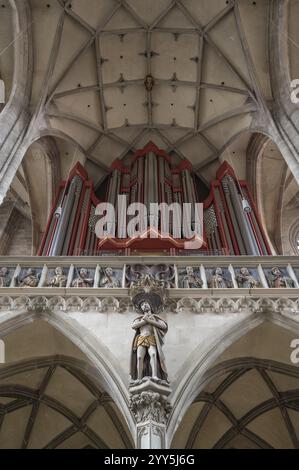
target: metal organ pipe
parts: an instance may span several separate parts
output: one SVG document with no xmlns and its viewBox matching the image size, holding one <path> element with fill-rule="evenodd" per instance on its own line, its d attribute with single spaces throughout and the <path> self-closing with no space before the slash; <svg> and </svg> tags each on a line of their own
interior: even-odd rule
<svg viewBox="0 0 299 470">
<path fill-rule="evenodd" d="M 74 199 L 73 205 L 71 211 L 70 217 L 68 223 L 68 227 L 65 238 L 61 254 L 63 255 L 67 255 L 71 238 L 74 226 L 74 224 L 77 212 L 82 188 L 82 181 L 80 180 L 78 181 L 77 181 Z"/>
<path fill-rule="evenodd" d="M 241 231 L 235 212 L 232 204 L 230 191 L 228 185 L 227 179 L 225 177 L 222 182 L 222 184 L 227 204 L 232 221 L 239 249 L 241 255 L 246 255 L 246 249 L 244 245 L 243 239 L 241 235 Z"/>
<path fill-rule="evenodd" d="M 41 254 L 44 256 L 48 255 L 50 253 L 50 249 L 53 244 L 53 239 L 51 243 L 51 241 L 55 228 L 55 224 L 58 224 L 58 220 L 55 216 L 55 212 L 54 212 L 49 226 L 47 230 L 48 230 L 46 236 L 46 241 L 45 239 L 43 250 Z M 64 193 L 63 189 L 61 189 L 60 192 L 57 202 L 56 209 L 62 205 L 62 200 Z"/>
<path fill-rule="evenodd" d="M 246 254 L 259 255 L 259 250 L 255 240 L 252 233 L 251 228 L 249 224 L 247 216 L 244 212 L 242 206 L 239 195 L 236 188 L 236 184 L 232 177 L 227 176 L 227 181 L 233 204 L 235 213 L 238 220 L 241 233 L 244 243 L 246 247 Z"/>
<path fill-rule="evenodd" d="M 231 237 L 227 223 L 222 201 L 219 193 L 219 189 L 215 188 L 214 190 L 216 202 L 218 206 L 219 210 L 220 217 L 221 217 L 225 233 L 226 238 L 229 246 L 230 252 L 231 254 L 235 254 L 235 253 Z"/>
<path fill-rule="evenodd" d="M 60 256 L 67 231 L 69 218 L 73 205 L 75 197 L 78 180 L 80 181 L 79 177 L 75 176 L 72 180 L 70 184 L 69 190 L 63 202 L 62 210 L 54 237 L 52 246 L 49 255 L 52 256 Z"/>
</svg>

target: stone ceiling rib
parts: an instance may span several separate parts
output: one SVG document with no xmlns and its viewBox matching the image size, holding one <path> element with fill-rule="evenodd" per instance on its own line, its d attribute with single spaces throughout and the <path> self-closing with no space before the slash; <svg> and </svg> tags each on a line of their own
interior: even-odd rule
<svg viewBox="0 0 299 470">
<path fill-rule="evenodd" d="M 226 143 L 226 135 L 217 139 L 217 125 L 231 118 L 247 114 L 246 131 L 250 125 L 255 112 L 259 112 L 265 105 L 246 34 L 237 0 L 231 0 L 226 4 L 203 14 L 193 1 L 173 0 L 156 11 L 155 19 L 143 8 L 135 7 L 135 0 L 110 0 L 101 11 L 96 20 L 83 12 L 81 4 L 57 0 L 52 48 L 46 64 L 45 76 L 39 102 L 33 112 L 33 120 L 43 116 L 43 132 L 63 131 L 83 148 L 87 158 L 107 173 L 108 169 L 104 162 L 111 142 L 118 143 L 109 159 L 123 158 L 126 151 L 134 151 L 139 141 L 131 138 L 132 129 L 146 130 L 155 135 L 165 144 L 165 150 L 175 152 L 178 157 L 191 159 L 199 176 L 202 169 L 215 162 Z M 232 57 L 225 43 L 217 38 L 223 38 L 228 24 L 233 25 L 233 35 L 239 56 Z M 197 156 L 192 154 L 188 147 L 181 150 L 180 146 L 193 140 L 196 146 L 198 138 L 202 143 Z M 154 89 L 146 89 L 144 82 L 146 74 L 154 77 Z M 86 93 L 86 100 L 92 100 L 88 107 L 79 109 L 85 98 L 81 93 Z M 72 33 L 75 37 L 78 30 L 78 46 L 72 47 Z M 176 129 L 179 135 L 174 138 L 169 138 L 169 129 Z M 238 121 L 234 120 L 231 127 L 239 132 Z M 122 56 L 118 60 L 118 37 L 119 41 L 119 52 Z M 96 134 L 86 132 L 87 127 Z M 122 138 L 115 135 L 120 130 Z M 186 131 L 183 137 L 179 131 Z M 83 126 L 81 131 L 77 124 Z"/>
<path fill-rule="evenodd" d="M 64 98 L 81 93 L 93 91 L 98 94 L 100 111 L 102 118 L 102 125 L 97 126 L 89 121 L 66 112 L 49 111 L 48 116 L 63 119 L 73 120 L 100 133 L 98 137 L 88 150 L 88 158 L 97 164 L 98 158 L 90 155 L 102 141 L 104 134 L 110 139 L 123 145 L 130 150 L 135 147 L 134 142 L 127 142 L 112 133 L 126 126 L 132 128 L 140 128 L 157 130 L 157 134 L 168 147 L 168 151 L 174 151 L 180 158 L 187 158 L 179 148 L 181 144 L 197 136 L 212 150 L 211 161 L 216 158 L 218 150 L 202 132 L 229 118 L 254 111 L 253 107 L 249 104 L 226 113 L 220 114 L 204 124 L 200 123 L 201 93 L 202 89 L 233 93 L 249 97 L 254 101 L 254 96 L 248 83 L 226 56 L 212 40 L 208 33 L 228 15 L 234 12 L 235 2 L 231 2 L 214 16 L 204 27 L 180 0 L 172 0 L 149 26 L 136 12 L 126 0 L 114 2 L 110 11 L 95 30 L 66 4 L 62 0 L 58 0 L 65 14 L 71 17 L 78 26 L 88 32 L 91 36 L 74 55 L 60 74 L 51 88 L 48 97 L 47 105 L 59 98 Z M 145 53 L 147 74 L 152 75 L 152 64 L 156 57 L 152 55 L 152 36 L 157 33 L 188 34 L 195 34 L 198 38 L 198 56 L 196 60 L 196 77 L 193 81 L 183 80 L 175 76 L 171 79 L 155 78 L 155 86 L 170 86 L 174 92 L 176 87 L 189 87 L 195 89 L 194 120 L 193 132 L 173 143 L 165 136 L 163 130 L 168 128 L 191 129 L 187 126 L 180 125 L 175 122 L 168 124 L 154 120 L 153 108 L 154 104 L 151 90 L 145 91 L 147 114 L 147 122 L 137 123 L 128 123 L 123 126 L 109 127 L 107 116 L 109 109 L 106 103 L 105 90 L 117 88 L 123 91 L 127 87 L 143 87 L 143 79 L 122 79 L 115 82 L 103 82 L 103 65 L 106 59 L 102 54 L 101 45 L 102 37 L 109 34 L 126 35 L 137 31 L 145 35 L 146 41 Z M 95 59 L 98 81 L 96 85 L 74 88 L 55 93 L 56 89 L 80 57 L 95 43 Z M 202 81 L 203 64 L 206 42 L 224 62 L 231 72 L 245 85 L 245 90 L 225 84 L 209 83 Z M 109 28 L 109 23 L 120 9 L 126 11 L 136 23 L 137 27 Z M 182 27 L 178 24 L 176 28 L 160 25 L 176 7 L 190 23 L 190 27 Z M 124 155 L 125 149 L 121 154 L 122 159 Z M 109 129 L 113 132 L 106 133 Z M 116 155 L 111 160 L 120 156 Z M 238 34 L 241 43 L 239 29 Z M 207 165 L 206 159 L 203 165 Z"/>
<path fill-rule="evenodd" d="M 190 449 L 194 447 L 197 438 L 208 418 L 210 412 L 214 406 L 220 411 L 232 425 L 217 441 L 212 448 L 225 448 L 231 442 L 233 438 L 240 434 L 246 437 L 256 445 L 261 448 L 273 448 L 270 443 L 247 427 L 252 422 L 263 414 L 275 409 L 279 410 L 286 429 L 294 448 L 299 448 L 298 438 L 288 412 L 288 408 L 294 409 L 298 410 L 299 389 L 280 392 L 277 388 L 267 372 L 269 370 L 279 373 L 282 376 L 299 377 L 297 372 L 294 376 L 294 371 L 287 366 L 280 364 L 275 364 L 268 360 L 250 361 L 247 360 L 244 367 L 239 367 L 228 375 L 217 387 L 214 392 L 210 392 L 202 391 L 193 403 L 205 403 L 194 423 L 189 434 L 185 447 Z M 269 391 L 270 398 L 256 404 L 239 419 L 236 418 L 232 408 L 225 404 L 225 399 L 221 398 L 226 391 L 243 376 L 251 371 L 255 371 L 257 375 L 263 382 Z M 237 407 L 237 397 L 235 401 Z"/>
<path fill-rule="evenodd" d="M 48 449 L 55 449 L 72 436 L 79 432 L 83 433 L 96 447 L 105 449 L 109 448 L 106 442 L 94 431 L 88 426 L 88 421 L 99 407 L 103 407 L 108 418 L 111 422 L 115 433 L 119 435 L 123 443 L 125 448 L 131 448 L 132 444 L 130 439 L 120 419 L 111 404 L 112 400 L 109 395 L 101 391 L 90 378 L 77 368 L 59 361 L 58 357 L 51 360 L 48 358 L 39 360 L 34 364 L 32 361 L 28 363 L 19 364 L 15 367 L 10 367 L 3 378 L 11 378 L 11 383 L 0 385 L 0 397 L 12 398 L 14 400 L 4 405 L 0 403 L 0 431 L 7 414 L 29 406 L 32 407 L 26 424 L 21 446 L 24 450 L 30 447 L 30 441 L 35 431 L 35 424 L 40 412 L 40 405 L 46 406 L 59 413 L 66 418 L 70 422 L 70 426 L 65 429 L 52 438 L 44 447 Z M 94 396 L 94 400 L 89 404 L 81 416 L 79 416 L 58 399 L 52 397 L 50 390 L 47 395 L 47 390 L 51 380 L 59 367 L 68 372 L 72 376 Z M 36 390 L 27 386 L 18 384 L 18 374 L 23 372 L 36 371 L 37 368 L 44 368 L 46 365 L 46 370 L 39 386 Z"/>
</svg>

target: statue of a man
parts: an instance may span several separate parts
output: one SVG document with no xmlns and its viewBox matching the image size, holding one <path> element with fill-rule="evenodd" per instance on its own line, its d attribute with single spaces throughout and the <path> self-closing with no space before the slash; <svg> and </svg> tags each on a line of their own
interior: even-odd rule
<svg viewBox="0 0 299 470">
<path fill-rule="evenodd" d="M 190 288 L 188 289 L 197 288 L 202 288 L 203 284 L 203 282 L 200 277 L 195 274 L 192 266 L 187 266 L 186 269 L 186 274 L 183 278 L 183 288 Z"/>
<path fill-rule="evenodd" d="M 100 283 L 100 287 L 105 288 L 116 288 L 120 287 L 119 282 L 115 275 L 114 274 L 113 270 L 111 267 L 107 267 L 104 271 L 104 275 L 101 280 Z"/>
<path fill-rule="evenodd" d="M 19 279 L 19 283 L 20 287 L 25 288 L 26 287 L 33 288 L 38 287 L 40 276 L 40 274 L 37 274 L 36 270 L 31 268 L 29 268 L 23 277 Z"/>
<path fill-rule="evenodd" d="M 93 279 L 89 278 L 88 277 L 88 270 L 84 268 L 81 268 L 80 270 L 77 278 L 75 278 L 72 284 L 72 287 L 78 288 L 82 288 L 93 287 L 94 282 Z"/>
<path fill-rule="evenodd" d="M 9 271 L 7 267 L 4 267 L 0 268 L 0 288 L 10 287 L 11 278 L 9 276 Z"/>
<path fill-rule="evenodd" d="M 135 331 L 135 335 L 132 346 L 131 365 L 131 377 L 132 381 L 141 381 L 143 378 L 148 377 L 158 381 L 160 380 L 167 381 L 167 373 L 164 355 L 162 349 L 164 341 L 164 337 L 167 332 L 168 328 L 167 322 L 153 313 L 152 308 L 149 302 L 144 299 L 140 304 L 140 310 L 143 314 L 134 320 L 132 327 Z"/>
<path fill-rule="evenodd" d="M 61 288 L 66 287 L 67 281 L 67 277 L 64 273 L 63 269 L 61 267 L 57 267 L 55 270 L 55 274 L 50 280 L 48 284 L 49 287 L 56 287 Z"/>
<path fill-rule="evenodd" d="M 293 280 L 289 277 L 288 276 L 284 276 L 280 269 L 277 266 L 272 268 L 271 272 L 273 277 L 271 283 L 272 287 L 277 288 L 294 288 L 295 284 Z"/>
<path fill-rule="evenodd" d="M 214 270 L 214 272 L 209 282 L 209 287 L 212 288 L 224 288 L 231 287 L 227 284 L 229 284 L 225 278 L 223 272 L 222 268 L 218 267 Z"/>
<path fill-rule="evenodd" d="M 255 288 L 259 287 L 260 283 L 257 281 L 246 267 L 241 267 L 240 272 L 236 277 L 239 287 L 244 288 Z"/>
</svg>

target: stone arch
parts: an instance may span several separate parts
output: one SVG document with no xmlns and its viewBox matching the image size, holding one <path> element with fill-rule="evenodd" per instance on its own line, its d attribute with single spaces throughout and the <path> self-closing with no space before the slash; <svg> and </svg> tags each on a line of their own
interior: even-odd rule
<svg viewBox="0 0 299 470">
<path fill-rule="evenodd" d="M 274 448 L 278 445 L 294 448 L 298 447 L 298 433 L 299 428 L 296 416 L 298 405 L 299 389 L 293 389 L 294 385 L 299 383 L 299 372 L 297 367 L 268 359 L 262 359 L 251 357 L 241 357 L 220 363 L 208 371 L 209 383 L 192 404 L 198 407 L 198 415 L 187 432 L 186 448 L 191 449 L 199 445 L 200 436 L 202 439 L 201 444 L 205 449 L 207 445 L 217 449 L 237 446 L 266 449 Z M 273 421 L 278 420 L 279 436 L 270 430 L 268 439 L 264 425 L 272 414 Z M 216 415 L 218 421 L 211 434 L 207 439 L 208 429 L 212 424 L 208 422 L 215 419 Z M 240 395 L 250 387 L 250 381 L 255 389 L 249 388 L 250 396 L 246 397 Z M 238 389 L 239 396 L 232 399 Z M 251 399 L 256 392 L 255 400 Z M 281 423 L 278 415 L 281 414 Z M 262 428 L 259 422 L 263 423 Z"/>
<path fill-rule="evenodd" d="M 247 149 L 246 161 L 247 179 L 253 193 L 264 229 L 273 254 L 279 253 L 283 253 L 283 244 L 284 228 L 282 222 L 282 215 L 284 204 L 283 195 L 286 182 L 288 175 L 288 166 L 284 159 L 280 149 L 275 140 L 269 135 L 259 132 L 253 134 Z"/>
<path fill-rule="evenodd" d="M 59 151 L 55 140 L 49 137 L 44 137 L 34 142 L 29 148 L 25 155 L 22 164 L 31 209 L 32 225 L 33 251 L 35 254 L 39 245 L 42 234 L 45 230 L 48 216 L 50 212 L 61 178 L 60 160 Z"/>
<path fill-rule="evenodd" d="M 271 360 L 288 365 L 290 364 L 290 355 L 292 351 L 290 347 L 291 340 L 298 336 L 299 332 L 299 327 L 298 323 L 290 319 L 273 313 L 265 314 L 261 313 L 248 317 L 239 324 L 234 326 L 225 334 L 220 338 L 215 336 L 214 341 L 211 341 L 205 346 L 200 345 L 190 356 L 181 369 L 176 382 L 173 386 L 173 391 L 171 399 L 173 410 L 168 425 L 168 441 L 171 445 L 176 432 L 180 425 L 184 426 L 183 419 L 197 396 L 202 392 L 212 379 L 211 378 L 215 371 L 222 367 L 218 365 L 225 361 L 249 357 L 253 360 Z M 263 334 L 268 335 L 268 339 L 273 334 L 273 343 L 269 340 L 267 344 L 267 348 L 254 351 L 250 349 L 250 344 L 257 344 L 258 338 L 262 338 Z M 276 350 L 277 344 L 286 345 L 284 357 L 280 356 Z M 244 347 L 239 345 L 247 345 Z"/>
<path fill-rule="evenodd" d="M 295 254 L 299 255 L 299 222 L 297 219 L 294 224 L 292 226 L 289 231 L 289 242 L 293 250 L 294 254 Z"/>
<path fill-rule="evenodd" d="M 61 368 L 68 371 L 71 367 L 71 374 L 75 376 L 79 374 L 81 382 L 87 381 L 89 388 L 93 386 L 93 393 L 98 389 L 103 395 L 101 403 L 104 407 L 106 398 L 110 404 L 107 412 L 109 416 L 107 426 L 112 426 L 111 418 L 117 428 L 121 429 L 123 448 L 132 447 L 135 436 L 135 424 L 129 408 L 129 397 L 122 373 L 119 369 L 117 362 L 109 351 L 85 329 L 76 325 L 75 321 L 68 321 L 59 314 L 50 313 L 27 312 L 12 315 L 10 319 L 4 318 L 0 324 L 0 337 L 4 340 L 6 348 L 6 364 L 1 372 L 9 375 L 17 370 L 42 368 L 49 364 L 48 375 L 52 367 Z M 83 426 L 80 432 L 84 429 L 85 417 L 89 416 L 89 412 L 101 415 L 101 411 L 97 409 L 96 404 L 89 403 L 83 413 L 69 413 L 69 418 L 72 422 L 71 426 Z M 105 446 L 105 439 L 91 439 L 96 447 Z M 29 395 L 33 406 L 36 401 L 36 397 L 31 389 Z M 1 393 L 1 373 L 0 375 L 0 395 L 7 393 L 6 389 Z M 53 409 L 60 410 L 57 402 Z M 121 444 L 119 440 L 117 445 L 114 441 L 113 447 Z M 21 393 L 26 393 L 26 389 L 22 389 Z M 46 374 L 42 380 L 47 380 Z M 3 409 L 0 404 L 0 414 Z M 29 337 L 30 341 L 24 342 Z M 100 397 L 95 396 L 95 401 Z M 99 425 L 95 421 L 94 426 Z M 106 442 L 106 448 L 110 444 Z"/>
</svg>

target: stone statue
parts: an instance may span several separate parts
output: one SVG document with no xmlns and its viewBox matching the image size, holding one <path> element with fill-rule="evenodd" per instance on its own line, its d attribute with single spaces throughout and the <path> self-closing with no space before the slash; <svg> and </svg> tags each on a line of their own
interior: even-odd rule
<svg viewBox="0 0 299 470">
<path fill-rule="evenodd" d="M 79 272 L 78 277 L 74 279 L 72 283 L 72 287 L 79 288 L 84 288 L 93 287 L 94 281 L 93 279 L 87 277 L 88 275 L 88 270 L 85 268 L 81 268 Z"/>
<path fill-rule="evenodd" d="M 134 320 L 132 327 L 135 331 L 135 334 L 132 347 L 131 364 L 131 380 L 138 383 L 144 378 L 150 378 L 156 381 L 163 381 L 167 382 L 167 373 L 164 355 L 162 349 L 164 341 L 164 337 L 168 330 L 168 326 L 166 322 L 158 316 L 153 313 L 153 309 L 148 300 L 142 300 L 139 305 L 139 309 L 142 314 Z"/>
<path fill-rule="evenodd" d="M 114 273 L 111 267 L 107 267 L 104 271 L 104 276 L 101 278 L 100 283 L 100 287 L 107 288 L 116 288 L 120 287 L 120 285 L 119 281 L 114 274 Z"/>
<path fill-rule="evenodd" d="M 187 289 L 198 288 L 202 288 L 203 284 L 203 282 L 199 276 L 194 273 L 194 270 L 192 266 L 187 266 L 186 269 L 186 274 L 183 278 L 182 283 L 183 281 L 183 288 L 189 288 Z"/>
<path fill-rule="evenodd" d="M 19 278 L 19 286 L 22 288 L 28 287 L 33 288 L 39 287 L 38 286 L 40 278 L 40 274 L 37 274 L 35 269 L 31 268 L 28 268 L 24 276 L 21 278 Z"/>
<path fill-rule="evenodd" d="M 9 287 L 11 282 L 11 278 L 9 276 L 9 271 L 7 267 L 4 267 L 0 268 L 0 288 L 2 288 Z"/>
<path fill-rule="evenodd" d="M 260 286 L 260 284 L 246 267 L 241 267 L 240 272 L 236 277 L 237 283 L 238 281 L 238 286 L 242 288 L 256 288 Z"/>
<path fill-rule="evenodd" d="M 50 280 L 48 284 L 48 287 L 56 287 L 61 288 L 66 287 L 67 283 L 67 277 L 64 273 L 63 269 L 61 267 L 57 267 L 55 270 L 55 274 Z"/>
<path fill-rule="evenodd" d="M 212 288 L 226 288 L 230 287 L 229 283 L 230 282 L 225 279 L 222 268 L 218 267 L 214 270 L 214 271 L 212 276 L 209 281 L 209 287 Z"/>
<path fill-rule="evenodd" d="M 277 266 L 272 268 L 271 273 L 272 274 L 271 287 L 278 288 L 294 288 L 295 284 L 293 280 L 289 277 L 288 276 L 284 276 L 280 269 Z"/>
</svg>

